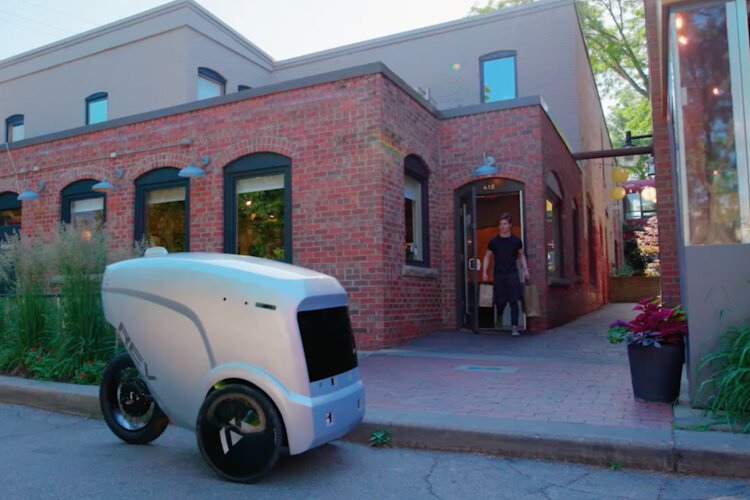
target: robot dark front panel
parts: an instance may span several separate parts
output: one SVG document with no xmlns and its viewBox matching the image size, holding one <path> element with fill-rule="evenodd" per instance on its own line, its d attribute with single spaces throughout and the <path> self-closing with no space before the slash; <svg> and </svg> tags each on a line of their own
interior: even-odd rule
<svg viewBox="0 0 750 500">
<path fill-rule="evenodd" d="M 298 322 L 307 364 L 309 380 L 313 382 L 337 375 L 357 367 L 357 356 L 347 306 L 298 312 Z"/>
</svg>

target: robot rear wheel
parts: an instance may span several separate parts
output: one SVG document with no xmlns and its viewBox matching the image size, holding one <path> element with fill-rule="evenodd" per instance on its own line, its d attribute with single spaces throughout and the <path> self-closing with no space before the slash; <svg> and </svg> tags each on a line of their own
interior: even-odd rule
<svg viewBox="0 0 750 500">
<path fill-rule="evenodd" d="M 170 421 L 157 404 L 128 354 L 121 354 L 111 361 L 104 372 L 100 388 L 100 408 L 105 421 L 114 434 L 124 441 L 130 444 L 146 444 L 157 438 L 164 432 Z"/>
<path fill-rule="evenodd" d="M 257 481 L 269 473 L 279 458 L 283 442 L 284 431 L 282 421 L 276 408 L 269 398 L 258 389 L 240 384 L 231 384 L 220 388 L 209 394 L 200 408 L 196 425 L 196 435 L 201 454 L 218 474 L 231 481 L 248 483 Z"/>
</svg>

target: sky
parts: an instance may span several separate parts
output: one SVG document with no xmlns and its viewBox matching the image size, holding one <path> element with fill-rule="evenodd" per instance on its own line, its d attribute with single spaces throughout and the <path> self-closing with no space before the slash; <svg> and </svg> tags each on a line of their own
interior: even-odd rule
<svg viewBox="0 0 750 500">
<path fill-rule="evenodd" d="M 197 2 L 276 60 L 284 59 L 465 17 L 474 4 L 484 5 L 487 0 L 197 0 Z M 3 35 L 3 42 L 0 46 L 0 60 L 46 45 L 167 3 L 167 0 L 0 0 L 0 31 Z"/>
</svg>

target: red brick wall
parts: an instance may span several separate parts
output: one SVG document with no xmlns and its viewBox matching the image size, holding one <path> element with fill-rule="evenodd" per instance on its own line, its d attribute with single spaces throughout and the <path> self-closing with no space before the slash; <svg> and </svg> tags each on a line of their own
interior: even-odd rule
<svg viewBox="0 0 750 500">
<path fill-rule="evenodd" d="M 525 183 L 527 248 L 532 279 L 546 293 L 544 237 L 544 172 L 555 170 L 566 194 L 581 200 L 581 174 L 545 112 L 537 105 L 440 120 L 384 76 L 375 74 L 263 96 L 24 147 L 13 150 L 17 168 L 42 167 L 24 179 L 32 188 L 42 179 L 48 184 L 39 200 L 23 203 L 23 229 L 52 229 L 60 220 L 60 190 L 78 179 L 107 177 L 117 188 L 107 195 L 107 231 L 113 246 L 129 246 L 133 238 L 135 181 L 142 174 L 162 166 L 180 167 L 207 154 L 212 158 L 205 177 L 190 180 L 190 251 L 223 251 L 223 168 L 236 159 L 255 152 L 274 152 L 292 158 L 293 262 L 335 276 L 349 292 L 354 332 L 360 349 L 379 348 L 441 328 L 455 328 L 457 291 L 454 223 L 456 190 L 474 180 L 472 173 L 485 154 L 496 157 L 501 176 Z M 404 274 L 403 160 L 409 154 L 419 155 L 429 170 L 430 252 L 431 276 Z M 568 289 L 551 291 L 541 299 L 550 317 L 531 324 L 531 328 L 544 328 L 571 318 L 599 304 L 601 295 L 585 296 L 585 288 L 575 284 Z M 0 191 L 19 191 L 7 153 L 0 153 Z M 566 275 L 572 275 L 572 241 L 566 237 Z M 565 233 L 572 234 L 569 203 L 565 203 Z M 582 236 L 585 228 L 583 203 L 579 203 Z M 175 146 L 184 137 L 194 140 L 191 146 Z M 114 169 L 122 166 L 125 178 L 115 179 Z M 581 264 L 585 268 L 585 244 L 581 242 Z"/>
<path fill-rule="evenodd" d="M 644 0 L 650 81 L 655 169 L 655 185 L 658 195 L 657 213 L 659 221 L 659 246 L 662 296 L 665 302 L 673 305 L 681 303 L 677 246 L 676 204 L 672 173 L 672 161 L 669 143 L 668 120 L 662 109 L 665 105 L 661 87 L 662 71 L 659 49 L 657 26 L 657 8 L 655 0 Z"/>
</svg>

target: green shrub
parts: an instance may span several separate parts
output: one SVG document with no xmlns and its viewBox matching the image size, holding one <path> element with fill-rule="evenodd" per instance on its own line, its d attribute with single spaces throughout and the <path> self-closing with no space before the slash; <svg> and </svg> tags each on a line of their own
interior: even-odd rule
<svg viewBox="0 0 750 500">
<path fill-rule="evenodd" d="M 701 385 L 699 393 L 704 394 L 709 393 L 706 399 L 707 410 L 717 417 L 722 417 L 730 427 L 735 428 L 738 423 L 745 418 L 750 418 L 750 323 L 737 327 L 730 328 L 722 337 L 716 350 L 703 357 L 699 363 L 698 371 L 699 377 L 704 373 L 708 376 Z M 743 432 L 750 432 L 750 421 L 742 428 Z"/>
</svg>

